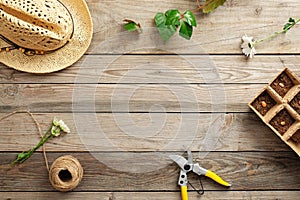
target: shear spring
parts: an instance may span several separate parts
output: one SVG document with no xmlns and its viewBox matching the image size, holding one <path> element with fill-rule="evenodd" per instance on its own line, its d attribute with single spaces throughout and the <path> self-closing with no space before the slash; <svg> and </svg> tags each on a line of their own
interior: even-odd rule
<svg viewBox="0 0 300 200">
<path fill-rule="evenodd" d="M 201 188 L 200 189 L 196 189 L 190 182 L 189 180 L 188 183 L 199 195 L 203 195 L 204 194 L 204 190 L 203 185 L 201 180 L 201 176 L 199 176 L 199 181 Z"/>
</svg>

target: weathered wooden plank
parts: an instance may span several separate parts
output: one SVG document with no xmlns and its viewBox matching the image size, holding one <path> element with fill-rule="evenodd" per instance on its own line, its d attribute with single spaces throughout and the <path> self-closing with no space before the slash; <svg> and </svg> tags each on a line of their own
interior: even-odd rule
<svg viewBox="0 0 300 200">
<path fill-rule="evenodd" d="M 270 0 L 264 1 L 255 0 L 250 2 L 232 0 L 227 2 L 225 5 L 219 8 L 213 13 L 204 17 L 197 15 L 199 26 L 196 28 L 191 42 L 183 42 L 176 37 L 171 39 L 172 40 L 165 45 L 174 46 L 177 51 L 187 52 L 187 48 L 181 46 L 193 43 L 198 45 L 198 52 L 201 46 L 208 53 L 241 53 L 240 49 L 241 37 L 245 33 L 256 38 L 261 38 L 281 29 L 289 17 L 293 17 L 290 13 L 299 13 L 300 9 L 300 3 L 296 0 L 291 0 L 283 2 Z M 136 1 L 124 0 L 118 1 L 114 0 L 108 1 L 99 1 L 89 0 L 88 4 L 90 8 L 94 24 L 94 38 L 89 53 L 100 53 L 123 52 L 124 48 L 138 42 L 142 44 L 144 48 L 151 47 L 154 45 L 163 43 L 159 37 L 157 31 L 154 27 L 153 18 L 157 12 L 165 11 L 172 8 L 178 8 L 183 11 L 186 9 L 192 9 L 196 7 L 196 1 L 185 1 L 177 0 L 172 2 L 155 0 L 150 2 L 141 0 Z M 285 35 L 277 38 L 271 41 L 267 44 L 258 46 L 258 53 L 299 53 L 299 49 L 298 45 L 300 32 L 295 28 Z M 124 18 L 131 18 L 140 22 L 144 28 L 144 33 L 139 35 L 130 33 L 123 33 L 124 29 L 122 26 Z M 110 42 L 110 48 L 100 48 L 103 41 Z M 274 13 L 280 11 L 281 16 L 274 18 Z M 147 32 L 147 28 L 152 28 Z M 114 41 L 110 37 L 115 37 Z"/>
<path fill-rule="evenodd" d="M 271 130 L 263 124 L 259 118 L 253 113 L 235 114 L 175 114 L 169 113 L 165 115 L 157 114 L 141 114 L 133 113 L 129 115 L 124 113 L 114 114 L 104 113 L 100 114 L 96 114 L 97 122 L 90 122 L 90 116 L 85 114 L 78 114 L 74 115 L 61 113 L 38 113 L 33 115 L 40 124 L 43 131 L 47 130 L 52 118 L 55 116 L 62 118 L 69 126 L 72 132 L 67 135 L 63 135 L 48 142 L 46 146 L 47 151 L 118 151 L 122 149 L 125 151 L 159 151 L 166 150 L 173 151 L 182 149 L 184 145 L 194 151 L 288 151 L 292 151 L 289 147 L 284 144 Z M 20 113 L 12 116 L 0 122 L 0 151 L 23 151 L 37 144 L 39 140 L 37 129 L 31 118 L 26 113 Z M 186 125 L 182 124 L 185 119 L 192 120 Z M 163 121 L 163 123 L 157 123 L 157 121 Z M 0 117 L 5 115 L 1 113 Z"/>
<path fill-rule="evenodd" d="M 179 172 L 178 166 L 169 159 L 170 152 L 150 155 L 142 152 L 126 153 L 120 153 L 116 152 L 104 153 L 99 152 L 92 155 L 85 153 L 72 153 L 72 155 L 78 158 L 84 168 L 84 175 L 83 180 L 79 186 L 75 191 L 159 191 L 163 190 L 172 191 L 178 191 L 177 183 Z M 201 163 L 202 167 L 209 168 L 216 172 L 222 177 L 232 183 L 232 187 L 228 189 L 221 186 L 206 178 L 202 179 L 205 190 L 216 190 L 220 191 L 229 190 L 298 190 L 300 186 L 300 176 L 298 172 L 300 169 L 298 156 L 291 152 L 278 152 L 275 154 L 272 152 L 212 152 L 208 154 L 196 152 L 193 152 L 194 160 Z M 53 191 L 48 179 L 47 171 L 41 154 L 36 154 L 27 161 L 21 165 L 13 167 L 8 163 L 15 157 L 15 153 L 0 153 L 0 175 L 1 173 L 0 184 L 1 191 Z M 48 158 L 50 162 L 63 153 L 48 153 Z M 192 183 L 197 183 L 197 176 L 190 173 L 189 178 Z"/>
<path fill-rule="evenodd" d="M 262 38 L 276 31 L 280 31 L 289 17 L 297 17 L 295 13 L 299 13 L 300 9 L 300 2 L 297 0 L 289 0 L 283 2 L 279 0 L 270 0 L 262 1 L 258 0 L 248 1 L 241 1 L 231 0 L 226 2 L 224 6 L 220 7 L 214 12 L 209 15 L 204 16 L 197 14 L 198 25 L 193 34 L 192 40 L 189 44 L 197 44 L 199 52 L 201 46 L 207 53 L 219 53 L 223 54 L 232 53 L 241 53 L 240 48 L 241 36 L 247 34 L 256 38 Z M 179 0 L 173 1 L 162 1 L 158 0 L 150 1 L 136 0 L 138 1 L 122 0 L 117 0 L 101 1 L 89 0 L 88 3 L 92 16 L 94 24 L 94 38 L 89 53 L 103 53 L 122 52 L 127 49 L 132 50 L 132 45 L 145 48 L 139 51 L 145 53 L 147 47 L 163 43 L 159 37 L 157 31 L 154 27 L 153 18 L 157 12 L 163 12 L 168 9 L 177 8 L 182 11 L 196 8 L 196 0 L 188 1 L 183 1 Z M 299 53 L 300 33 L 299 28 L 293 28 L 288 34 L 279 37 L 257 47 L 259 53 Z M 122 26 L 124 18 L 130 18 L 140 22 L 144 29 L 143 34 L 125 33 Z M 187 52 L 186 46 L 188 42 L 175 37 L 165 44 L 168 46 L 174 46 L 177 51 Z M 103 40 L 110 48 L 103 48 Z M 274 13 L 281 13 L 280 17 L 274 17 Z M 152 52 L 158 52 L 153 49 Z M 150 32 L 147 28 L 151 28 Z"/>
<path fill-rule="evenodd" d="M 266 85 L 264 84 L 177 84 L 74 84 L 0 84 L 0 112 L 10 112 L 17 109 L 28 109 L 34 112 L 128 112 L 209 112 L 250 112 L 247 103 Z"/>
<path fill-rule="evenodd" d="M 179 192 L 73 192 L 69 193 L 49 192 L 1 192 L 1 197 L 3 200 L 12 199 L 16 200 L 31 199 L 35 198 L 38 199 L 50 200 L 55 199 L 63 199 L 67 200 L 80 199 L 87 199 L 110 200 L 126 200 L 124 199 L 141 200 L 139 199 L 147 200 L 154 199 L 159 200 L 163 200 L 167 199 L 172 200 L 180 200 L 181 198 Z M 216 191 L 207 191 L 203 196 L 199 196 L 196 192 L 190 190 L 188 194 L 190 199 L 198 199 L 225 200 L 245 200 L 251 199 L 268 200 L 273 199 L 282 200 L 280 199 L 289 200 L 294 200 L 298 198 L 300 194 L 300 191 L 228 191 L 224 192 Z"/>
<path fill-rule="evenodd" d="M 299 197 L 299 192 L 297 191 L 241 191 L 228 191 L 224 192 L 214 191 L 208 191 L 202 196 L 198 196 L 200 195 L 195 192 L 196 191 L 192 192 L 190 190 L 188 194 L 190 199 L 196 199 L 221 200 L 235 200 L 240 199 L 238 200 L 245 199 L 258 199 L 262 200 L 277 199 L 293 200 Z M 180 196 L 179 192 L 175 193 L 173 192 L 161 193 L 163 192 L 159 192 L 157 193 L 150 193 L 152 194 L 146 193 L 113 193 L 114 197 L 116 200 L 123 199 L 128 199 L 129 195 L 132 200 L 144 199 L 145 200 L 155 199 L 162 200 L 166 199 L 175 200 L 180 200 Z"/>
<path fill-rule="evenodd" d="M 0 83 L 67 83 L 82 82 L 105 83 L 221 83 L 266 83 L 270 80 L 285 67 L 288 67 L 297 74 L 300 75 L 300 71 L 298 65 L 300 56 L 259 56 L 251 60 L 247 60 L 242 56 L 225 56 L 183 55 L 179 56 L 175 55 L 126 55 L 122 56 L 102 55 L 86 55 L 78 62 L 72 66 L 61 72 L 53 73 L 42 76 L 19 72 L 2 65 L 0 65 Z"/>
</svg>

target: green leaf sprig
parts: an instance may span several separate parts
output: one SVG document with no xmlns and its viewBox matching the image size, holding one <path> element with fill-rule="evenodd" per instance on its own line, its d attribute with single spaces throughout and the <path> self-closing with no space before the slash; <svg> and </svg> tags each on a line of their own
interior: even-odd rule
<svg viewBox="0 0 300 200">
<path fill-rule="evenodd" d="M 136 31 L 140 33 L 142 32 L 142 29 L 140 23 L 138 23 L 130 19 L 125 19 L 123 20 L 125 24 L 124 23 L 124 27 L 127 31 L 132 32 Z"/>
<path fill-rule="evenodd" d="M 262 39 L 258 40 L 253 43 L 253 47 L 257 44 L 267 40 L 273 39 L 275 37 L 281 34 L 286 33 L 294 26 L 298 23 L 300 22 L 300 18 L 296 20 L 293 18 L 289 18 L 288 22 L 286 23 L 281 31 L 273 33 L 273 34 L 269 36 Z"/>
<path fill-rule="evenodd" d="M 199 0 L 197 0 L 198 8 L 193 11 L 187 10 L 183 12 L 185 13 L 180 13 L 180 11 L 176 9 L 167 10 L 165 13 L 159 12 L 155 15 L 154 20 L 159 33 L 161 37 L 164 41 L 166 41 L 177 32 L 178 28 L 179 30 L 179 35 L 184 38 L 188 40 L 191 39 L 192 34 L 193 32 L 193 28 L 197 26 L 196 18 L 195 17 L 194 12 L 198 11 L 202 9 L 203 14 L 204 13 L 209 13 L 215 10 L 218 6 L 223 5 L 226 0 L 206 0 L 204 4 L 200 6 Z"/>
<path fill-rule="evenodd" d="M 296 20 L 293 18 L 289 18 L 288 22 L 284 25 L 283 30 L 284 34 L 285 33 L 289 30 L 299 22 L 300 22 L 300 18 Z"/>
<path fill-rule="evenodd" d="M 44 135 L 41 139 L 39 143 L 34 147 L 26 152 L 24 151 L 18 154 L 17 157 L 11 164 L 18 164 L 22 163 L 32 156 L 32 154 L 38 149 L 46 142 L 50 139 L 54 137 L 58 137 L 59 136 L 61 132 L 67 133 L 71 133 L 69 127 L 61 120 L 56 119 L 58 118 L 54 118 L 51 125 Z"/>
<path fill-rule="evenodd" d="M 179 27 L 179 35 L 185 38 L 186 39 L 190 39 L 192 35 L 193 30 L 194 29 L 192 28 L 197 26 L 196 20 L 194 15 L 191 11 L 187 10 L 182 14 L 177 10 L 169 10 L 164 13 L 160 13 L 162 12 L 157 13 L 154 19 L 155 19 L 155 23 L 160 34 L 160 35 L 164 41 L 167 41 L 177 30 Z"/>
</svg>

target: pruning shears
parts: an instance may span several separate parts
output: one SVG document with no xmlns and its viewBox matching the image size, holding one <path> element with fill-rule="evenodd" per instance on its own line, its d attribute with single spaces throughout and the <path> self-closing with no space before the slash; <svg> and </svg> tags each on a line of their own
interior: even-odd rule
<svg viewBox="0 0 300 200">
<path fill-rule="evenodd" d="M 229 187 L 232 185 L 225 181 L 216 174 L 215 173 L 200 166 L 199 163 L 193 163 L 193 159 L 191 151 L 187 151 L 188 156 L 188 160 L 183 157 L 179 155 L 171 155 L 169 156 L 172 160 L 178 164 L 180 168 L 181 168 L 179 177 L 178 184 L 181 188 L 181 194 L 182 200 L 188 200 L 187 185 L 188 182 L 187 177 L 187 173 L 191 171 L 195 173 L 200 176 L 201 175 L 203 175 L 210 178 L 216 182 L 224 186 Z"/>
</svg>

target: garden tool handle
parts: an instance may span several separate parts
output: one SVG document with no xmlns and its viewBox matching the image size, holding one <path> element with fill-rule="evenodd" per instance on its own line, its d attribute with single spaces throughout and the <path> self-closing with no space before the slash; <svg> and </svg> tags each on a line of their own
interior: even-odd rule
<svg viewBox="0 0 300 200">
<path fill-rule="evenodd" d="M 223 179 L 213 172 L 209 170 L 208 169 L 205 175 L 206 176 L 210 178 L 220 184 L 224 186 L 229 187 L 232 185 L 227 182 L 223 180 Z"/>
<path fill-rule="evenodd" d="M 186 186 L 181 186 L 181 194 L 182 200 L 188 200 L 187 186 L 185 185 Z"/>
</svg>

